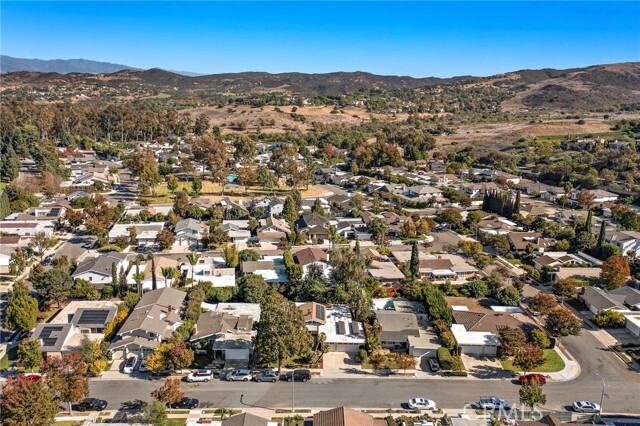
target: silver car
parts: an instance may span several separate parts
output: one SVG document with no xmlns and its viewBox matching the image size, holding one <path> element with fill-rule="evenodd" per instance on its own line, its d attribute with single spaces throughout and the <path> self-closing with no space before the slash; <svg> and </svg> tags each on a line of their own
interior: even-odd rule
<svg viewBox="0 0 640 426">
<path fill-rule="evenodd" d="M 194 382 L 207 382 L 213 378 L 213 374 L 211 370 L 199 370 L 189 374 L 187 377 L 187 381 L 191 383 Z"/>
<path fill-rule="evenodd" d="M 250 370 L 244 369 L 237 369 L 239 370 L 234 370 L 227 374 L 227 378 L 226 376 L 227 381 L 248 381 L 252 379 L 252 375 Z"/>
</svg>

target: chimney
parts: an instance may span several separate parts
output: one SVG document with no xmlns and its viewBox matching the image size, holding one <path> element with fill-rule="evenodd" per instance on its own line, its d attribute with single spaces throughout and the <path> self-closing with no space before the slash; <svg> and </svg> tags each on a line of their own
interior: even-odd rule
<svg viewBox="0 0 640 426">
<path fill-rule="evenodd" d="M 197 324 L 198 323 L 194 324 L 193 328 L 192 329 L 192 335 L 196 335 L 198 331 Z"/>
<path fill-rule="evenodd" d="M 170 305 L 169 304 L 167 311 L 168 313 L 172 313 L 173 311 L 173 307 Z"/>
</svg>

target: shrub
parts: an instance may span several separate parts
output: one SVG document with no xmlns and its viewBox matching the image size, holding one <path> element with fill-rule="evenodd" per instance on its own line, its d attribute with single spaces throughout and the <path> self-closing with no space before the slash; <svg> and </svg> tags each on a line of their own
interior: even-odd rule
<svg viewBox="0 0 640 426">
<path fill-rule="evenodd" d="M 447 330 L 447 331 L 442 332 L 439 337 L 440 342 L 442 346 L 450 350 L 450 351 L 454 350 L 454 349 L 456 345 L 456 341 L 454 336 L 452 332 Z"/>
<path fill-rule="evenodd" d="M 444 373 L 443 371 L 443 376 L 450 376 L 463 377 L 467 377 L 468 375 L 469 374 L 465 371 L 445 371 Z"/>
<path fill-rule="evenodd" d="M 624 326 L 625 320 L 624 316 L 620 313 L 612 310 L 606 310 L 598 313 L 592 318 L 592 322 L 596 325 L 602 328 L 618 328 Z"/>
<path fill-rule="evenodd" d="M 549 348 L 550 344 L 550 340 L 546 332 L 536 329 L 531 331 L 530 335 L 530 339 L 531 343 L 543 349 Z"/>
<path fill-rule="evenodd" d="M 114 293 L 114 289 L 112 285 L 105 284 L 102 290 L 102 298 L 107 299 L 108 299 L 114 296 L 115 292 Z"/>
<path fill-rule="evenodd" d="M 444 348 L 446 347 L 442 347 L 437 349 L 437 357 L 439 362 L 442 369 L 447 370 L 451 370 L 452 368 L 453 358 L 449 350 L 450 349 Z"/>
<path fill-rule="evenodd" d="M 111 252 L 115 251 L 116 252 L 121 252 L 122 250 L 122 248 L 116 245 L 112 244 L 107 244 L 97 249 L 97 252 L 102 253 Z"/>
<path fill-rule="evenodd" d="M 464 365 L 460 356 L 452 356 L 451 370 L 458 371 L 463 371 L 464 369 Z"/>
</svg>

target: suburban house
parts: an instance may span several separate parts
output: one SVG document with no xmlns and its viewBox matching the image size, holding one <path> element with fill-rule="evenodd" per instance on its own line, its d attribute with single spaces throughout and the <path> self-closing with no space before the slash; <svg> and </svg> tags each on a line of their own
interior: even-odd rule
<svg viewBox="0 0 640 426">
<path fill-rule="evenodd" d="M 322 332 L 326 337 L 325 342 L 328 346 L 330 352 L 338 352 L 357 353 L 360 346 L 365 344 L 364 330 L 361 322 L 353 321 L 351 315 L 350 308 L 346 305 L 335 305 L 327 306 L 314 302 L 308 302 L 306 303 L 298 303 L 298 308 L 303 313 L 306 323 L 308 329 L 316 340 Z"/>
<path fill-rule="evenodd" d="M 640 232 L 636 231 L 614 231 L 605 233 L 605 238 L 607 242 L 615 244 L 621 251 L 624 256 L 628 256 L 632 258 L 640 258 Z"/>
<path fill-rule="evenodd" d="M 248 220 L 246 227 L 239 223 L 233 223 L 236 222 L 241 222 L 239 221 L 224 221 L 224 223 L 218 227 L 221 230 L 227 232 L 228 235 L 231 242 L 236 243 L 244 243 L 248 242 L 251 237 L 251 233 L 248 227 Z"/>
<path fill-rule="evenodd" d="M 115 318 L 117 311 L 117 303 L 106 301 L 72 301 L 48 323 L 39 323 L 30 338 L 41 341 L 41 353 L 47 356 L 57 356 L 76 351 L 84 335 L 92 341 L 100 341 L 104 338 L 103 330 L 110 321 Z"/>
<path fill-rule="evenodd" d="M 295 252 L 293 255 L 295 262 L 301 266 L 303 270 L 303 277 L 307 275 L 311 265 L 316 265 L 321 269 L 324 275 L 328 277 L 331 269 L 329 262 L 328 254 L 322 250 L 317 248 L 308 247 Z"/>
<path fill-rule="evenodd" d="M 481 232 L 492 235 L 506 235 L 510 232 L 514 231 L 518 228 L 518 224 L 515 223 L 504 218 L 499 217 L 495 219 L 487 219 L 481 221 L 474 226 Z"/>
<path fill-rule="evenodd" d="M 358 411 L 345 407 L 339 407 L 333 409 L 319 412 L 308 418 L 305 418 L 304 422 L 305 426 L 386 426 L 387 424 L 386 420 L 382 419 L 375 419 L 372 415 Z"/>
<path fill-rule="evenodd" d="M 441 255 L 427 255 L 427 258 L 419 259 L 419 270 L 420 276 L 427 278 L 434 281 L 448 281 L 462 283 L 480 271 L 477 268 L 467 263 L 462 257 L 455 255 L 439 254 Z"/>
<path fill-rule="evenodd" d="M 299 231 L 305 232 L 308 236 L 310 240 L 325 240 L 330 238 L 329 230 L 330 224 L 328 219 L 316 213 L 310 213 L 304 214 L 295 223 L 295 225 Z"/>
<path fill-rule="evenodd" d="M 215 361 L 226 366 L 247 367 L 253 349 L 253 343 L 252 338 L 256 336 L 252 326 L 260 320 L 260 305 L 252 303 L 220 303 L 216 304 L 202 303 L 202 308 L 206 311 L 201 314 L 193 331 L 192 342 L 197 342 L 199 353 L 206 352 Z"/>
<path fill-rule="evenodd" d="M 601 271 L 601 267 L 557 267 L 556 270 L 549 273 L 552 282 L 554 282 L 565 279 L 572 279 L 585 280 L 587 281 L 599 279 Z"/>
<path fill-rule="evenodd" d="M 437 200 L 442 199 L 443 195 L 442 190 L 431 186 L 425 185 L 415 185 L 407 188 L 406 196 L 413 198 L 416 198 L 420 201 L 428 202 L 432 199 L 436 199 Z"/>
<path fill-rule="evenodd" d="M 0 233 L 11 235 L 16 235 L 27 238 L 33 237 L 36 233 L 43 232 L 49 236 L 53 234 L 53 228 L 48 228 L 42 223 L 34 221 L 27 222 L 10 220 L 0 221 Z"/>
<path fill-rule="evenodd" d="M 115 272 L 119 275 L 122 271 L 126 272 L 129 266 L 128 256 L 126 253 L 110 252 L 109 253 L 101 254 L 93 258 L 86 259 L 80 262 L 72 275 L 72 279 L 83 279 L 90 282 L 98 289 L 102 289 L 105 285 L 109 285 L 113 284 L 113 268 L 115 264 Z"/>
<path fill-rule="evenodd" d="M 205 311 L 200 316 L 194 328 L 190 341 L 196 343 L 196 352 L 209 354 L 215 360 L 226 363 L 226 361 L 248 365 L 253 349 L 252 339 L 256 336 L 253 330 L 254 318 L 249 314 L 243 314 L 237 315 L 233 313 L 212 311 Z"/>
<path fill-rule="evenodd" d="M 288 282 L 288 278 L 282 256 L 274 256 L 272 257 L 268 257 L 264 259 L 255 261 L 244 261 L 241 265 L 241 272 L 244 274 L 253 274 L 262 276 L 266 283 Z"/>
<path fill-rule="evenodd" d="M 618 195 L 608 191 L 600 189 L 593 189 L 591 190 L 587 190 L 593 198 L 593 202 L 597 204 L 608 202 L 614 202 L 618 199 Z M 579 203 L 579 198 L 581 190 L 574 190 L 570 195 L 570 199 L 572 203 L 577 204 Z"/>
<path fill-rule="evenodd" d="M 165 223 L 163 222 L 152 222 L 148 223 L 139 223 L 115 224 L 111 229 L 108 234 L 110 242 L 114 242 L 119 237 L 129 238 L 131 228 L 135 228 L 137 241 L 139 246 L 150 246 L 155 244 L 156 239 L 158 232 L 164 229 Z"/>
<path fill-rule="evenodd" d="M 397 282 L 404 279 L 405 277 L 402 271 L 386 256 L 382 256 L 376 249 L 370 248 L 366 248 L 361 251 L 361 256 L 369 257 L 371 261 L 367 271 L 371 276 L 384 283 Z"/>
<path fill-rule="evenodd" d="M 379 337 L 383 348 L 392 349 L 401 349 L 406 350 L 411 356 L 435 356 L 439 344 L 435 333 L 427 331 L 428 321 L 418 321 L 418 317 L 415 313 L 402 310 L 386 310 L 374 310 L 373 312 L 376 317 L 381 330 Z"/>
<path fill-rule="evenodd" d="M 127 276 L 127 284 L 135 288 L 137 284 L 136 279 L 136 274 L 139 273 L 143 275 L 137 278 L 141 279 L 141 284 L 143 291 L 148 291 L 154 289 L 153 281 L 154 277 L 154 273 L 152 270 L 152 263 L 155 264 L 155 272 L 156 288 L 161 288 L 171 286 L 175 280 L 180 281 L 179 277 L 172 279 L 165 279 L 162 274 L 162 269 L 169 267 L 176 267 L 176 260 L 164 256 L 154 255 L 154 261 L 148 260 L 143 261 L 131 267 Z"/>
<path fill-rule="evenodd" d="M 549 248 L 555 246 L 555 241 L 550 239 L 544 238 L 540 232 L 510 232 L 506 235 L 513 251 L 518 252 L 524 252 L 529 249 L 535 252 L 543 253 Z"/>
<path fill-rule="evenodd" d="M 474 355 L 488 355 L 492 356 L 496 355 L 500 342 L 498 335 L 500 329 L 505 327 L 522 328 L 524 324 L 509 314 L 499 313 L 494 314 L 464 310 L 457 310 L 454 305 L 453 314 L 454 323 L 450 328 L 460 348 L 462 353 Z"/>
<path fill-rule="evenodd" d="M 180 245 L 187 244 L 185 245 L 197 244 L 206 232 L 207 226 L 199 220 L 189 218 L 177 222 L 174 229 L 174 233 L 176 238 L 176 244 Z"/>
<path fill-rule="evenodd" d="M 144 293 L 140 300 L 118 332 L 108 348 L 112 355 L 112 359 L 125 359 L 129 353 L 134 353 L 144 359 L 157 348 L 161 341 L 170 337 L 182 323 L 181 312 L 186 293 L 173 288 L 162 288 Z"/>
<path fill-rule="evenodd" d="M 586 286 L 581 289 L 578 299 L 587 306 L 588 310 L 595 314 L 604 310 L 615 310 L 619 311 L 632 310 L 640 310 L 640 291 L 631 287 L 625 286 L 609 291 L 598 287 L 590 286 Z"/>
<path fill-rule="evenodd" d="M 223 263 L 212 257 L 204 255 L 200 257 L 194 266 L 187 262 L 182 264 L 179 268 L 181 271 L 184 279 L 193 279 L 194 283 L 202 281 L 209 282 L 215 287 L 231 287 L 235 286 L 235 268 L 226 268 Z"/>
<path fill-rule="evenodd" d="M 260 220 L 260 226 L 257 230 L 257 238 L 262 243 L 267 243 L 278 244 L 281 238 L 286 238 L 292 232 L 289 226 L 284 220 L 278 219 L 271 215 L 265 219 Z"/>
<path fill-rule="evenodd" d="M 562 267 L 572 267 L 584 265 L 591 265 L 595 259 L 582 257 L 578 254 L 573 254 L 565 252 L 548 252 L 543 255 L 537 257 L 533 260 L 534 266 L 537 270 L 541 270 L 545 267 L 555 268 Z"/>
</svg>

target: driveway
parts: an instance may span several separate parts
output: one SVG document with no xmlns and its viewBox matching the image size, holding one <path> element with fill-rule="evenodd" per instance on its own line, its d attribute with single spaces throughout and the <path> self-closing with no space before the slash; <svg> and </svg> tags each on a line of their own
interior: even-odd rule
<svg viewBox="0 0 640 426">
<path fill-rule="evenodd" d="M 343 352 L 328 352 L 322 356 L 323 366 L 322 375 L 329 377 L 340 374 L 341 375 L 352 372 L 355 373 L 361 369 L 361 365 L 356 354 L 351 354 Z"/>
<path fill-rule="evenodd" d="M 468 371 L 469 375 L 476 378 L 485 379 L 489 378 L 494 379 L 498 378 L 503 379 L 508 379 L 512 377 L 512 372 L 504 370 L 498 358 L 492 357 L 482 357 L 462 354 L 461 357 L 467 371 Z"/>
</svg>

